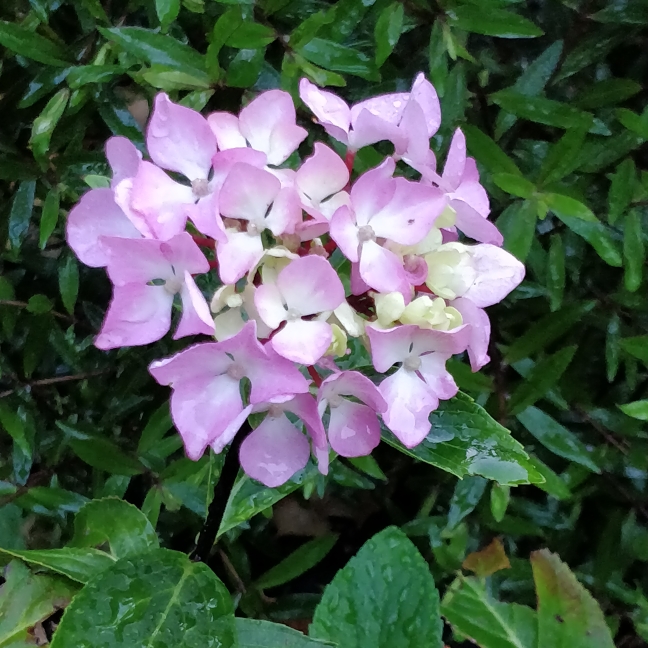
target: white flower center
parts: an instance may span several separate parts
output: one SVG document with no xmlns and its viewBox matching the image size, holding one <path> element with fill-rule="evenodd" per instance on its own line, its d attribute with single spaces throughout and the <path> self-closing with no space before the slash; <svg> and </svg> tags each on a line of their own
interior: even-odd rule
<svg viewBox="0 0 648 648">
<path fill-rule="evenodd" d="M 168 279 L 165 281 L 164 288 L 169 294 L 174 295 L 181 291 L 182 286 L 183 282 L 179 278 L 175 277 L 172 279 Z"/>
<path fill-rule="evenodd" d="M 403 367 L 407 370 L 413 372 L 418 370 L 421 365 L 421 361 L 419 356 L 411 355 L 405 359 L 403 363 Z"/>
<path fill-rule="evenodd" d="M 231 378 L 235 380 L 240 380 L 245 377 L 245 370 L 238 362 L 233 362 L 228 368 L 226 374 Z"/>
<path fill-rule="evenodd" d="M 363 225 L 358 230 L 358 237 L 360 242 L 372 241 L 376 241 L 376 235 L 373 229 L 370 225 Z"/>
<path fill-rule="evenodd" d="M 301 318 L 301 314 L 295 309 L 293 308 L 289 308 L 291 309 L 288 309 L 286 317 L 287 321 L 295 321 L 300 319 Z"/>
<path fill-rule="evenodd" d="M 210 193 L 209 182 L 208 180 L 201 178 L 193 180 L 191 185 L 193 193 L 196 198 L 202 198 L 206 196 Z"/>
<path fill-rule="evenodd" d="M 328 403 L 331 408 L 335 408 L 339 407 L 342 403 L 343 402 L 343 398 L 338 394 L 334 394 L 328 398 Z"/>
</svg>

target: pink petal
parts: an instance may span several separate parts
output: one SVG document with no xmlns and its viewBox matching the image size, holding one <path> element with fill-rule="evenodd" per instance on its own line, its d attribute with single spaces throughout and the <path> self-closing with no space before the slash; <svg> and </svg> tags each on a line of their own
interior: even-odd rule
<svg viewBox="0 0 648 648">
<path fill-rule="evenodd" d="M 307 365 L 315 364 L 324 354 L 332 342 L 332 333 L 330 325 L 325 322 L 297 320 L 286 323 L 284 328 L 273 336 L 271 340 L 272 347 L 279 355 L 292 361 Z"/>
<path fill-rule="evenodd" d="M 370 286 L 365 283 L 360 275 L 359 262 L 353 263 L 352 261 L 351 266 L 351 272 L 350 281 L 352 294 L 356 295 L 360 295 L 370 290 Z"/>
<path fill-rule="evenodd" d="M 131 207 L 131 200 L 133 189 L 134 178 L 128 178 L 118 183 L 114 189 L 114 201 L 120 208 L 131 223 L 138 231 L 143 236 L 147 238 L 158 238 L 148 221 L 146 216 L 138 212 Z"/>
<path fill-rule="evenodd" d="M 374 114 L 367 109 L 361 109 L 356 116 L 352 116 L 352 123 L 353 129 L 350 134 L 349 141 L 349 148 L 353 150 L 357 150 L 365 146 L 373 144 L 384 140 L 388 140 L 392 142 L 396 151 L 399 152 L 405 151 L 407 144 L 407 137 L 405 133 L 401 131 L 395 123 L 390 123 L 378 115 Z M 352 112 L 358 106 L 354 106 Z"/>
<path fill-rule="evenodd" d="M 125 137 L 117 136 L 108 139 L 105 146 L 106 156 L 111 167 L 113 175 L 111 182 L 111 188 L 114 189 L 118 183 L 125 179 L 131 178 L 135 176 L 142 158 L 142 154 L 137 149 L 133 143 Z"/>
<path fill-rule="evenodd" d="M 219 206 L 222 216 L 235 219 L 244 219 L 258 224 L 263 222 L 268 209 L 280 190 L 281 185 L 278 179 L 271 174 L 263 170 L 244 163 L 237 163 L 232 168 L 222 186 L 219 196 Z"/>
<path fill-rule="evenodd" d="M 414 101 L 409 101 L 404 111 L 400 125 L 401 131 L 405 134 L 407 143 L 405 150 L 396 150 L 395 153 L 407 158 L 410 162 L 414 161 L 417 166 L 425 164 L 427 162 L 430 149 L 429 144 L 428 128 L 425 116 L 422 109 L 418 103 Z"/>
<path fill-rule="evenodd" d="M 274 165 L 282 163 L 297 147 L 307 134 L 304 128 L 296 126 L 296 114 L 293 102 L 289 93 L 278 90 L 270 90 L 262 93 L 247 106 L 241 110 L 239 117 L 239 126 L 241 133 L 249 143 L 251 147 L 267 154 L 269 163 Z"/>
<path fill-rule="evenodd" d="M 522 282 L 525 274 L 525 266 L 508 252 L 496 246 L 485 244 L 481 244 L 469 248 L 477 274 L 476 278 L 473 284 L 462 296 L 472 301 L 477 307 L 484 308 L 496 304 L 503 299 Z"/>
<path fill-rule="evenodd" d="M 165 169 L 183 174 L 191 181 L 198 179 L 206 179 L 209 173 L 212 158 L 217 149 L 216 138 L 204 117 L 194 110 L 171 102 L 165 93 L 160 93 L 155 98 L 154 107 L 147 131 L 147 146 L 149 154 L 155 164 Z"/>
<path fill-rule="evenodd" d="M 177 275 L 182 275 L 185 269 L 192 274 L 197 274 L 209 272 L 210 267 L 208 261 L 190 234 L 186 232 L 182 232 L 168 241 L 161 243 L 160 247 L 167 260 L 173 265 Z"/>
<path fill-rule="evenodd" d="M 183 231 L 186 223 L 188 205 L 192 205 L 195 200 L 192 189 L 174 181 L 163 171 L 151 163 L 145 161 L 140 164 L 137 175 L 132 179 L 132 189 L 130 193 L 130 208 L 144 217 L 155 237 L 164 240 L 168 239 Z"/>
<path fill-rule="evenodd" d="M 360 275 L 365 283 L 378 292 L 401 292 L 409 303 L 411 290 L 400 258 L 389 250 L 379 245 L 374 241 L 367 241 L 361 246 L 359 269 Z"/>
<path fill-rule="evenodd" d="M 283 410 L 293 413 L 301 419 L 307 431 L 313 442 L 314 448 L 325 449 L 328 453 L 328 444 L 326 434 L 318 409 L 317 402 L 311 394 L 298 394 L 290 400 L 285 402 L 281 406 Z"/>
<path fill-rule="evenodd" d="M 220 436 L 240 415 L 243 409 L 238 381 L 225 374 L 217 376 L 200 377 L 181 382 L 174 388 L 171 398 L 171 411 L 174 423 L 183 439 L 187 456 L 193 460 L 199 459 L 208 445 Z"/>
<path fill-rule="evenodd" d="M 198 378 L 206 380 L 226 372 L 232 361 L 220 347 L 219 343 L 203 343 L 194 345 L 170 357 L 152 362 L 149 367 L 149 372 L 159 384 L 175 387 L 181 383 Z"/>
<path fill-rule="evenodd" d="M 419 372 L 428 386 L 439 399 L 446 400 L 455 396 L 458 390 L 458 388 L 452 376 L 446 369 L 446 363 L 450 356 L 440 353 L 431 353 L 420 357 L 421 363 Z"/>
<path fill-rule="evenodd" d="M 467 157 L 466 164 L 462 178 L 462 183 L 479 183 L 479 178 L 480 178 L 475 159 L 471 157 Z"/>
<path fill-rule="evenodd" d="M 383 209 L 371 216 L 369 223 L 374 230 L 377 236 L 387 238 L 403 245 L 413 245 L 421 241 L 429 232 L 434 222 L 443 210 L 446 204 L 445 196 L 439 189 L 401 178 L 397 178 L 392 181 L 394 186 L 394 192 L 390 201 Z"/>
<path fill-rule="evenodd" d="M 217 193 L 213 193 L 202 198 L 194 205 L 188 205 L 187 214 L 198 230 L 205 235 L 211 237 L 217 241 L 222 241 L 226 240 L 225 230 L 222 219 L 218 211 Z"/>
<path fill-rule="evenodd" d="M 277 280 L 277 286 L 285 302 L 288 309 L 295 309 L 302 317 L 336 309 L 345 299 L 344 288 L 336 272 L 327 260 L 318 256 L 311 255 L 299 258 L 290 262 L 287 266 L 280 271 Z"/>
<path fill-rule="evenodd" d="M 95 346 L 103 350 L 129 346 L 138 346 L 148 344 L 162 338 L 169 329 L 170 325 L 173 297 L 161 286 L 151 286 L 139 283 L 114 286 L 112 300 L 104 320 L 102 328 L 95 341 Z"/>
<path fill-rule="evenodd" d="M 233 284 L 241 278 L 256 265 L 263 255 L 263 244 L 260 236 L 241 232 L 227 232 L 227 241 L 218 244 L 216 251 L 218 260 L 220 277 L 224 284 Z"/>
<path fill-rule="evenodd" d="M 302 222 L 302 211 L 299 196 L 296 190 L 291 187 L 284 187 L 279 191 L 265 220 L 266 227 L 271 230 L 274 236 L 279 236 L 283 234 L 294 234 L 296 227 Z"/>
<path fill-rule="evenodd" d="M 276 418 L 268 417 L 242 442 L 239 455 L 241 466 L 249 476 L 269 487 L 277 487 L 289 480 L 294 474 L 305 467 L 310 456 L 310 446 L 305 436 L 283 415 Z"/>
<path fill-rule="evenodd" d="M 470 336 L 470 326 L 464 325 L 447 331 L 443 331 L 432 329 L 422 329 L 416 326 L 412 332 L 412 353 L 417 356 L 431 352 L 436 352 L 448 355 L 448 356 L 463 352 L 467 347 Z"/>
<path fill-rule="evenodd" d="M 386 408 L 386 404 L 376 385 L 368 378 L 362 374 L 356 371 L 343 371 L 327 377 L 322 383 L 318 396 L 318 401 L 324 398 L 329 399 L 334 395 L 354 396 L 371 407 L 374 411 L 383 412 Z"/>
<path fill-rule="evenodd" d="M 233 148 L 217 152 L 212 159 L 213 174 L 210 185 L 215 193 L 219 192 L 225 180 L 236 163 L 244 163 L 262 170 L 267 163 L 267 156 L 262 152 L 249 148 L 243 148 Z"/>
<path fill-rule="evenodd" d="M 334 451 L 343 457 L 356 457 L 369 455 L 379 444 L 381 436 L 380 425 L 374 410 L 364 405 L 349 401 L 344 399 L 339 406 L 331 408 L 328 430 L 328 439 Z"/>
<path fill-rule="evenodd" d="M 287 312 L 283 302 L 282 296 L 280 291 L 276 284 L 263 284 L 257 287 L 254 296 L 254 303 L 261 319 L 272 330 L 276 329 L 286 318 Z"/>
<path fill-rule="evenodd" d="M 333 215 L 330 222 L 330 235 L 345 256 L 352 262 L 358 263 L 359 258 L 359 249 L 360 243 L 358 235 L 358 226 L 357 226 L 350 208 L 346 206 L 341 206 Z"/>
<path fill-rule="evenodd" d="M 214 335 L 214 321 L 212 317 L 207 303 L 203 295 L 200 291 L 191 275 L 185 269 L 184 274 L 184 284 L 181 291 L 182 309 L 182 317 L 173 338 L 178 339 L 185 336 L 201 334 L 210 335 Z"/>
<path fill-rule="evenodd" d="M 145 284 L 156 279 L 174 279 L 172 265 L 161 249 L 162 242 L 154 239 L 125 239 L 110 237 L 102 237 L 101 244 L 107 259 L 107 269 L 108 275 L 113 283 L 118 286 L 134 283 L 141 283 Z"/>
<path fill-rule="evenodd" d="M 395 364 L 403 361 L 410 355 L 413 344 L 413 336 L 418 327 L 414 325 L 403 325 L 387 330 L 383 330 L 375 328 L 371 325 L 367 325 L 365 330 L 369 338 L 373 365 L 379 373 L 384 373 Z"/>
<path fill-rule="evenodd" d="M 454 189 L 458 187 L 461 181 L 463 175 L 466 162 L 466 144 L 465 137 L 460 129 L 456 129 L 451 141 L 442 177 L 449 188 Z"/>
<path fill-rule="evenodd" d="M 432 137 L 437 131 L 441 123 L 441 110 L 437 92 L 431 83 L 427 81 L 423 73 L 419 73 L 414 82 L 410 95 L 410 101 L 416 101 L 421 108 L 425 116 L 428 130 L 428 139 Z"/>
<path fill-rule="evenodd" d="M 450 207 L 456 211 L 456 226 L 464 235 L 483 243 L 487 243 L 499 246 L 503 245 L 503 237 L 495 225 L 495 224 L 485 218 L 468 204 L 458 200 L 451 200 Z"/>
<path fill-rule="evenodd" d="M 352 123 L 356 122 L 362 112 L 366 111 L 392 125 L 398 125 L 400 121 L 409 98 L 409 93 L 393 93 L 375 96 L 352 106 L 351 111 L 351 119 Z"/>
<path fill-rule="evenodd" d="M 438 407 L 438 400 L 424 382 L 414 372 L 401 368 L 382 382 L 380 386 L 380 390 L 388 404 L 388 409 L 382 416 L 386 425 L 406 447 L 411 448 L 419 444 L 428 434 L 431 428 L 429 417 L 430 413 Z"/>
<path fill-rule="evenodd" d="M 422 257 L 414 255 L 404 256 L 404 269 L 409 283 L 413 286 L 418 286 L 424 283 L 428 275 L 429 271 L 426 261 Z"/>
<path fill-rule="evenodd" d="M 349 172 L 345 163 L 333 150 L 317 141 L 314 146 L 315 150 L 314 154 L 303 162 L 296 175 L 296 183 L 299 191 L 307 196 L 313 203 L 318 204 L 328 197 L 344 189 L 349 180 Z"/>
<path fill-rule="evenodd" d="M 84 194 L 77 205 L 69 212 L 66 228 L 66 234 L 67 242 L 82 262 L 90 267 L 102 267 L 108 263 L 108 259 L 100 243 L 100 237 L 105 236 L 136 239 L 142 237 L 139 232 L 114 201 L 113 193 L 109 188 L 91 189 Z"/>
<path fill-rule="evenodd" d="M 247 419 L 252 410 L 252 406 L 248 405 L 233 419 L 229 422 L 227 426 L 210 444 L 212 448 L 217 454 L 222 452 L 225 447 L 231 442 L 243 424 Z"/>
<path fill-rule="evenodd" d="M 393 197 L 396 190 L 396 185 L 392 177 L 395 167 L 394 159 L 386 158 L 379 166 L 366 172 L 358 178 L 351 188 L 350 195 L 358 226 L 367 225 L 373 216 L 387 206 Z"/>
<path fill-rule="evenodd" d="M 327 91 L 323 91 L 306 79 L 301 79 L 299 87 L 300 97 L 313 113 L 331 137 L 347 144 L 351 118 L 349 106 L 336 95 Z"/>
<path fill-rule="evenodd" d="M 485 218 L 487 217 L 490 211 L 489 198 L 483 186 L 477 181 L 466 181 L 465 173 L 461 183 L 451 196 L 451 198 L 460 200 L 468 204 Z"/>
<path fill-rule="evenodd" d="M 488 350 L 491 329 L 489 317 L 484 310 L 477 307 L 468 299 L 462 298 L 451 301 L 450 305 L 455 308 L 461 313 L 464 324 L 469 325 L 470 335 L 467 349 L 471 365 L 473 372 L 477 371 L 490 361 Z"/>
<path fill-rule="evenodd" d="M 220 150 L 224 150 L 238 148 L 246 148 L 247 144 L 245 137 L 241 134 L 239 126 L 239 118 L 227 112 L 216 112 L 209 115 L 207 119 L 208 124 L 215 136 Z"/>
</svg>

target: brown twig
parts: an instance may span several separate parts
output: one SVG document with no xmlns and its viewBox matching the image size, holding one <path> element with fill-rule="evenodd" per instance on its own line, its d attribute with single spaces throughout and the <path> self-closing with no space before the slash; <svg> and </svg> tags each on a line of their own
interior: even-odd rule
<svg viewBox="0 0 648 648">
<path fill-rule="evenodd" d="M 14 300 L 0 300 L 0 306 L 10 306 L 20 308 L 24 308 L 28 307 L 28 303 L 26 302 Z M 50 311 L 53 316 L 68 321 L 75 323 L 76 321 L 73 317 L 54 311 Z"/>
<path fill-rule="evenodd" d="M 22 384 L 21 387 L 29 387 L 29 388 L 46 386 L 59 383 L 81 380 L 95 376 L 101 375 L 109 372 L 111 369 L 103 369 L 79 374 L 64 376 L 60 376 L 42 379 Z M 12 389 L 0 393 L 0 398 L 3 398 L 14 393 L 17 389 Z"/>
</svg>

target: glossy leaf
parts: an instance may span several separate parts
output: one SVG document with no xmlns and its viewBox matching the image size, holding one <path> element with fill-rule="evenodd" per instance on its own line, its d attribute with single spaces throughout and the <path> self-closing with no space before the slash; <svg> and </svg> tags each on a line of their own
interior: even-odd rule
<svg viewBox="0 0 648 648">
<path fill-rule="evenodd" d="M 77 298 L 79 286 L 79 273 L 77 260 L 73 256 L 69 255 L 61 265 L 59 269 L 59 285 L 61 298 L 66 309 L 70 314 L 73 314 Z"/>
<path fill-rule="evenodd" d="M 386 7 L 381 13 L 376 23 L 374 34 L 376 45 L 376 65 L 380 68 L 392 52 L 400 37 L 403 29 L 404 12 L 404 8 L 401 3 L 395 2 Z"/>
<path fill-rule="evenodd" d="M 492 177 L 497 186 L 508 194 L 523 198 L 530 198 L 535 191 L 535 187 L 533 183 L 517 174 L 503 173 L 497 173 Z"/>
<path fill-rule="evenodd" d="M 557 555 L 545 549 L 531 553 L 531 560 L 538 601 L 538 646 L 563 646 L 573 648 L 614 648 L 614 643 L 602 612 L 598 604 L 588 591 L 580 584 L 567 565 L 560 560 Z"/>
<path fill-rule="evenodd" d="M 8 229 L 9 242 L 14 249 L 19 250 L 27 235 L 32 214 L 35 194 L 35 181 L 27 181 L 21 182 L 15 192 L 9 216 Z"/>
<path fill-rule="evenodd" d="M 502 486 L 496 483 L 491 486 L 490 497 L 490 505 L 491 513 L 496 522 L 501 522 L 504 518 L 510 501 L 511 493 L 509 486 Z"/>
<path fill-rule="evenodd" d="M 82 461 L 95 468 L 114 474 L 130 476 L 144 472 L 144 466 L 137 460 L 124 452 L 109 439 L 101 437 L 90 437 L 86 436 L 81 438 L 71 438 L 69 444 L 73 451 Z"/>
<path fill-rule="evenodd" d="M 625 217 L 624 224 L 623 255 L 624 257 L 624 284 L 627 291 L 632 292 L 637 291 L 641 285 L 643 277 L 644 267 L 646 256 L 641 217 L 638 209 L 631 209 Z"/>
<path fill-rule="evenodd" d="M 624 351 L 648 364 L 648 335 L 644 335 L 642 336 L 629 337 L 621 340 L 620 344 Z"/>
<path fill-rule="evenodd" d="M 108 498 L 89 501 L 78 513 L 74 523 L 75 531 L 74 536 L 70 544 L 74 547 L 87 547 L 100 546 L 107 542 L 110 546 L 110 553 L 115 558 L 121 558 L 147 552 L 159 546 L 157 536 L 147 517 L 133 505 L 116 498 Z"/>
<path fill-rule="evenodd" d="M 466 137 L 468 150 L 470 154 L 476 158 L 476 160 L 492 173 L 504 173 L 522 175 L 514 161 L 489 137 L 473 125 L 468 125 L 462 128 Z"/>
<path fill-rule="evenodd" d="M 528 200 L 515 202 L 508 206 L 499 217 L 496 224 L 504 238 L 504 248 L 521 261 L 525 261 L 531 247 L 536 229 L 537 215 L 536 201 Z"/>
<path fill-rule="evenodd" d="M 168 29 L 169 25 L 175 21 L 180 11 L 180 0 L 155 0 L 155 6 L 157 15 L 163 29 L 164 30 Z"/>
<path fill-rule="evenodd" d="M 648 421 L 648 400 L 639 400 L 618 406 L 627 416 L 643 421 Z"/>
<path fill-rule="evenodd" d="M 282 624 L 272 623 L 268 621 L 245 618 L 236 618 L 235 623 L 238 640 L 237 648 L 276 648 L 280 646 L 284 648 L 324 648 L 333 644 L 309 638 L 300 632 Z"/>
<path fill-rule="evenodd" d="M 431 415 L 432 431 L 428 438 L 415 448 L 407 449 L 390 434 L 384 433 L 383 438 L 391 445 L 405 453 L 457 476 L 478 475 L 505 484 L 512 485 L 542 481 L 542 477 L 536 472 L 522 446 L 510 436 L 510 432 L 489 416 L 486 411 L 466 395 L 460 393 L 454 398 L 445 402 Z M 442 441 L 435 441 L 435 436 L 447 439 Z"/>
<path fill-rule="evenodd" d="M 632 199 L 636 178 L 636 168 L 632 158 L 627 158 L 617 166 L 615 173 L 613 174 L 608 195 L 608 204 L 609 208 L 608 219 L 610 224 L 614 224 L 625 211 Z"/>
<path fill-rule="evenodd" d="M 184 554 L 164 549 L 157 549 L 138 556 L 122 558 L 87 584 L 67 609 L 51 644 L 52 648 L 92 646 L 96 648 L 111 648 L 122 645 L 164 648 L 171 646 L 194 646 L 203 648 L 233 648 L 237 643 L 231 599 L 225 587 L 208 567 L 201 563 L 192 563 Z"/>
<path fill-rule="evenodd" d="M 0 20 L 0 44 L 15 53 L 46 65 L 61 66 L 69 65 L 68 53 L 61 47 L 52 41 L 18 24 Z"/>
<path fill-rule="evenodd" d="M 449 22 L 452 26 L 466 31 L 489 36 L 495 36 L 503 38 L 526 38 L 542 36 L 544 32 L 530 21 L 515 13 L 490 7 L 485 11 L 480 6 L 462 5 L 447 12 Z"/>
<path fill-rule="evenodd" d="M 576 98 L 576 105 L 585 109 L 592 109 L 615 104 L 621 103 L 641 91 L 641 85 L 631 79 L 609 78 L 593 84 L 580 96 Z"/>
<path fill-rule="evenodd" d="M 552 146 L 549 153 L 545 159 L 540 170 L 538 180 L 539 184 L 546 185 L 560 181 L 566 176 L 573 172 L 580 164 L 580 154 L 587 132 L 587 128 L 569 128 L 556 144 Z"/>
<path fill-rule="evenodd" d="M 476 508 L 486 488 L 487 482 L 484 478 L 476 476 L 470 476 L 458 481 L 455 487 L 450 503 L 448 514 L 447 528 L 452 529 L 455 527 Z"/>
<path fill-rule="evenodd" d="M 42 208 L 40 223 L 39 244 L 40 248 L 44 249 L 58 222 L 60 202 L 60 196 L 57 189 L 51 189 L 48 193 Z"/>
<path fill-rule="evenodd" d="M 68 89 L 62 89 L 53 96 L 40 114 L 34 121 L 31 134 L 30 145 L 36 158 L 44 165 L 47 163 L 46 156 L 49 150 L 50 141 L 55 127 L 62 116 L 68 103 L 70 92 Z"/>
<path fill-rule="evenodd" d="M 517 414 L 517 418 L 532 435 L 549 450 L 555 454 L 568 460 L 573 461 L 596 473 L 601 473 L 600 469 L 593 459 L 591 451 L 570 431 L 540 409 L 534 407 L 530 407 Z"/>
<path fill-rule="evenodd" d="M 439 615 L 439 602 L 438 593 L 426 562 L 403 532 L 394 527 L 389 527 L 369 540 L 328 585 L 316 610 L 309 632 L 314 638 L 328 640 L 346 648 L 363 648 L 370 646 L 377 648 L 408 648 L 414 645 L 421 648 L 442 648 L 442 625 Z M 389 617 L 383 613 L 389 609 Z"/>
<path fill-rule="evenodd" d="M 378 75 L 370 58 L 358 50 L 327 40 L 315 37 L 298 49 L 299 53 L 307 60 L 327 70 L 354 75 L 369 80 L 375 80 Z"/>
<path fill-rule="evenodd" d="M 555 234 L 551 236 L 548 258 L 547 285 L 550 299 L 550 307 L 552 312 L 559 310 L 562 305 L 565 286 L 565 254 L 563 240 L 560 234 Z"/>
</svg>

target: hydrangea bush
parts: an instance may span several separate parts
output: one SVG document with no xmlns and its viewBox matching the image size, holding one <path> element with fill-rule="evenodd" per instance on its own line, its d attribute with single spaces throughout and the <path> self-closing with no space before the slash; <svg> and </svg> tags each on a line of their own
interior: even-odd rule
<svg viewBox="0 0 648 648">
<path fill-rule="evenodd" d="M 276 89 L 259 94 L 237 115 L 217 111 L 205 117 L 158 94 L 147 130 L 148 162 L 128 139 L 114 136 L 105 146 L 112 173 L 111 188 L 90 189 L 68 216 L 67 239 L 83 264 L 105 268 L 113 285 L 113 297 L 95 344 L 102 350 L 153 343 L 169 332 L 175 303 L 181 312 L 173 338 L 211 336 L 148 367 L 155 381 L 172 387 L 171 412 L 189 458 L 198 460 L 209 446 L 218 454 L 229 444 L 250 415 L 265 415 L 240 445 L 240 463 L 247 474 L 268 486 L 279 486 L 305 467 L 312 452 L 322 473 L 328 472 L 330 450 L 344 457 L 365 457 L 381 442 L 381 421 L 408 449 L 416 446 L 431 433 L 430 413 L 459 390 L 445 364 L 450 357 L 467 351 L 474 372 L 487 363 L 491 323 L 484 309 L 501 301 L 524 279 L 524 266 L 501 246 L 503 237 L 489 219 L 489 200 L 460 128 L 453 137 L 441 172 L 429 143 L 442 121 L 437 92 L 421 72 L 409 92 L 374 96 L 351 107 L 338 97 L 302 78 L 299 95 L 329 136 L 347 147 L 344 157 L 320 140 L 298 156 L 308 132 L 298 124 L 291 95 Z M 375 167 L 353 178 L 354 157 L 360 148 L 386 140 L 395 151 Z M 354 366 L 348 339 L 369 350 L 378 385 Z M 195 278 L 216 272 L 222 285 L 211 295 L 204 296 Z M 350 264 L 350 283 L 346 290 L 338 270 Z"/>
</svg>

